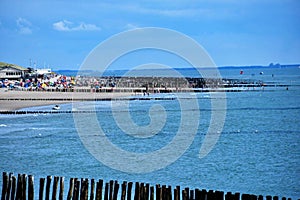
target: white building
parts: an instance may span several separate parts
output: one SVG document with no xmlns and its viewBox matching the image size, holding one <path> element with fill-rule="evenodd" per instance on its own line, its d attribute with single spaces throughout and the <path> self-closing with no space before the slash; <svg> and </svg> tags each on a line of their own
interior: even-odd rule
<svg viewBox="0 0 300 200">
<path fill-rule="evenodd" d="M 24 68 L 23 67 L 12 64 L 1 62 L 0 63 L 0 79 L 10 79 L 17 80 L 23 78 L 28 71 L 28 69 Z"/>
</svg>

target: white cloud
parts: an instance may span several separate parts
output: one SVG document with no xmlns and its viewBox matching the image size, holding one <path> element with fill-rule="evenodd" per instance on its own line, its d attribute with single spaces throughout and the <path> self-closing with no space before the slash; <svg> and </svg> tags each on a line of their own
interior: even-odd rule
<svg viewBox="0 0 300 200">
<path fill-rule="evenodd" d="M 72 22 L 65 20 L 60 21 L 55 23 L 53 23 L 53 28 L 58 31 L 97 31 L 101 30 L 101 28 L 93 24 L 88 24 L 81 22 L 83 23 L 77 24 L 77 25 Z"/>
<path fill-rule="evenodd" d="M 130 23 L 128 23 L 127 25 L 126 23 L 125 29 L 131 30 L 129 29 L 135 29 L 140 28 L 138 26 Z"/>
<path fill-rule="evenodd" d="M 24 18 L 19 17 L 16 21 L 19 33 L 22 34 L 31 34 L 32 32 L 32 26 L 31 22 L 27 20 Z"/>
</svg>

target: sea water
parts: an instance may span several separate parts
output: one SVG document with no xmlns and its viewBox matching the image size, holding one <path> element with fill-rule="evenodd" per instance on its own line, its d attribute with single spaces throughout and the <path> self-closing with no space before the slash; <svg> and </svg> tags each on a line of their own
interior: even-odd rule
<svg viewBox="0 0 300 200">
<path fill-rule="evenodd" d="M 283 84 L 289 84 L 289 88 L 279 87 L 265 90 L 261 90 L 226 93 L 226 116 L 223 129 L 215 145 L 206 157 L 199 158 L 199 151 L 204 141 L 211 122 L 212 112 L 212 95 L 208 93 L 188 94 L 180 94 L 181 99 L 177 99 L 176 94 L 149 94 L 150 100 L 141 100 L 131 101 L 127 104 L 123 101 L 87 103 L 80 105 L 80 109 L 93 110 L 99 125 L 111 143 L 123 150 L 141 154 L 157 151 L 169 144 L 176 135 L 180 126 L 182 113 L 186 112 L 192 121 L 195 117 L 199 117 L 199 122 L 196 134 L 191 144 L 178 159 L 162 169 L 144 173 L 130 173 L 107 166 L 95 158 L 84 145 L 76 127 L 73 114 L 48 114 L 0 115 L 0 171 L 31 174 L 37 179 L 49 175 L 63 176 L 67 178 L 76 177 L 92 178 L 108 180 L 147 182 L 153 185 L 160 184 L 203 189 L 207 189 L 264 195 L 274 195 L 290 197 L 297 200 L 300 196 L 300 84 L 300 68 L 292 69 L 264 69 L 264 74 L 259 76 L 259 69 L 254 69 L 245 75 L 249 78 Z M 162 116 L 163 126 L 157 130 L 155 126 L 149 127 L 149 132 L 155 132 L 152 137 L 143 138 L 130 135 L 120 128 L 115 119 L 115 115 L 129 114 L 129 119 L 123 120 L 133 127 L 144 127 L 152 123 L 154 119 Z M 223 77 L 242 78 L 236 68 L 221 72 Z M 182 108 L 180 101 L 191 101 L 196 99 L 198 107 L 193 104 L 189 107 Z M 24 110 L 50 110 L 54 105 L 30 108 Z M 68 104 L 62 104 L 61 110 L 74 110 L 74 105 Z M 175 97 L 175 100 L 155 100 L 154 97 Z M 82 123 L 88 123 L 82 114 Z M 219 110 L 224 111 L 224 108 L 213 108 Z M 157 110 L 150 110 L 157 105 Z M 96 139 L 97 135 L 90 135 Z M 199 116 L 195 116 L 198 110 Z"/>
</svg>

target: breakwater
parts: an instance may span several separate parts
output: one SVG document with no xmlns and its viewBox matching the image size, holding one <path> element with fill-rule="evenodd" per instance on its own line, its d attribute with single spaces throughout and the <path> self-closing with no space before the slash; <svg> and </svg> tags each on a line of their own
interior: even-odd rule
<svg viewBox="0 0 300 200">
<path fill-rule="evenodd" d="M 194 189 L 186 187 L 182 188 L 179 186 L 174 187 L 165 185 L 156 184 L 155 186 L 148 183 L 132 182 L 123 181 L 122 184 L 115 180 L 112 180 L 105 182 L 101 179 L 74 178 L 70 178 L 69 183 L 69 189 L 65 190 L 65 178 L 57 176 L 49 176 L 39 179 L 38 194 L 35 190 L 34 179 L 34 175 L 18 174 L 17 178 L 13 173 L 3 172 L 3 180 L 1 200 L 32 200 L 37 199 L 54 200 L 58 199 L 61 200 L 65 199 L 70 200 L 103 200 L 132 200 L 130 199 L 139 200 L 181 200 L 244 200 L 279 200 L 279 196 L 266 196 L 250 194 L 244 194 L 211 190 L 201 189 L 196 188 Z M 291 200 L 290 198 L 282 197 L 281 200 Z"/>
<path fill-rule="evenodd" d="M 2 85 L 13 90 L 21 90 L 34 91 L 38 90 L 56 92 L 54 91 L 63 92 L 140 92 L 163 93 L 175 92 L 206 91 L 210 91 L 222 88 L 224 89 L 231 88 L 246 88 L 269 87 L 286 87 L 289 85 L 272 82 L 268 82 L 266 83 L 260 80 L 250 79 L 207 78 L 177 77 L 114 77 L 90 77 L 85 76 L 81 77 L 80 76 L 73 79 L 63 78 L 55 81 L 50 79 L 42 80 L 33 79 L 24 84 L 24 82 L 6 85 Z"/>
</svg>

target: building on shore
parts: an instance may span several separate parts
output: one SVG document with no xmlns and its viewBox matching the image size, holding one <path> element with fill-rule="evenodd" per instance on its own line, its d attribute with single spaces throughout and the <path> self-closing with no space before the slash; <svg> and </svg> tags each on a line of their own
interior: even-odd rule
<svg viewBox="0 0 300 200">
<path fill-rule="evenodd" d="M 25 76 L 28 72 L 28 69 L 17 65 L 1 62 L 0 63 L 0 79 L 17 80 L 19 80 L 25 77 Z"/>
</svg>

